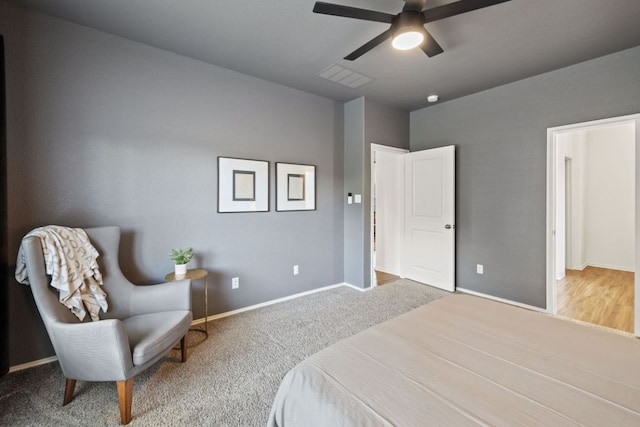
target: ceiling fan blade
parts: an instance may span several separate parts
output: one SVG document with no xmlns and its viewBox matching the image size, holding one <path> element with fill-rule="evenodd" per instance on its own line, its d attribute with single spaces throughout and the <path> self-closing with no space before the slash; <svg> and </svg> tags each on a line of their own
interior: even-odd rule
<svg viewBox="0 0 640 427">
<path fill-rule="evenodd" d="M 422 11 L 426 2 L 426 0 L 405 0 L 405 4 L 403 8 L 403 12 L 406 11 L 410 10 L 415 11 Z"/>
<path fill-rule="evenodd" d="M 459 0 L 459 1 L 425 10 L 423 12 L 425 19 L 425 23 L 427 23 L 479 9 L 502 3 L 511 0 Z"/>
<path fill-rule="evenodd" d="M 330 15 L 378 22 L 391 23 L 395 15 L 393 15 L 381 12 L 369 10 L 334 4 L 322 2 L 316 2 L 312 12 L 317 13 Z"/>
<path fill-rule="evenodd" d="M 425 28 L 425 39 L 419 47 L 424 51 L 427 56 L 432 57 L 439 54 L 443 52 L 443 49 L 427 30 Z"/>
<path fill-rule="evenodd" d="M 343 58 L 346 60 L 352 61 L 358 58 L 371 50 L 386 40 L 391 37 L 392 33 L 391 32 L 391 28 L 371 40 L 345 57 Z"/>
</svg>

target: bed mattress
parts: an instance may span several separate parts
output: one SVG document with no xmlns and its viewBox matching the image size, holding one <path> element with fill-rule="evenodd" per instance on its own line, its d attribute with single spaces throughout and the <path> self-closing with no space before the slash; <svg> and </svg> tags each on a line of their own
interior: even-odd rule
<svg viewBox="0 0 640 427">
<path fill-rule="evenodd" d="M 303 361 L 286 374 L 276 395 L 268 423 L 270 427 L 317 426 L 470 426 L 484 425 L 507 426 L 640 426 L 640 341 L 634 338 L 556 318 L 548 315 L 468 295 L 452 295 L 435 301 L 337 343 Z"/>
</svg>

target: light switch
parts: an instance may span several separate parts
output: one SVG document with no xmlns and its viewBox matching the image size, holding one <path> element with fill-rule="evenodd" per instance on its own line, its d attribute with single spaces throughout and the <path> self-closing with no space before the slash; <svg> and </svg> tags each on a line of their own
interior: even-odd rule
<svg viewBox="0 0 640 427">
<path fill-rule="evenodd" d="M 360 204 L 361 202 L 361 194 L 355 194 L 355 202 L 356 204 Z"/>
</svg>

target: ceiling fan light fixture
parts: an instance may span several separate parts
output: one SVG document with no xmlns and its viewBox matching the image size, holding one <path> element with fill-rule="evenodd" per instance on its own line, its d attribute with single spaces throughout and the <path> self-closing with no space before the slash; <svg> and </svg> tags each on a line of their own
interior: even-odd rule
<svg viewBox="0 0 640 427">
<path fill-rule="evenodd" d="M 420 45 L 424 40 L 424 36 L 423 32 L 413 29 L 408 29 L 407 31 L 401 32 L 395 35 L 392 40 L 392 45 L 395 49 L 402 50 L 409 50 L 414 48 Z"/>
<path fill-rule="evenodd" d="M 396 16 L 392 22 L 391 30 L 392 34 L 392 45 L 395 49 L 402 50 L 407 50 L 412 49 L 421 45 L 425 39 L 424 18 L 422 13 L 415 11 L 405 11 Z"/>
</svg>

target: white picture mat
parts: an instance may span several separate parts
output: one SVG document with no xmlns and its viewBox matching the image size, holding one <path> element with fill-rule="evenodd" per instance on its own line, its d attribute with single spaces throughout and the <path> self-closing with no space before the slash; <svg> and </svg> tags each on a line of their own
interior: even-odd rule
<svg viewBox="0 0 640 427">
<path fill-rule="evenodd" d="M 218 157 L 218 212 L 265 212 L 269 210 L 269 163 L 265 161 Z M 241 201 L 233 200 L 234 171 L 255 171 L 255 201 Z"/>
<path fill-rule="evenodd" d="M 316 172 L 316 167 L 312 165 L 306 165 L 283 163 L 276 163 L 276 211 L 316 210 L 316 196 L 315 192 L 316 186 L 315 178 Z M 289 174 L 298 175 L 304 175 L 304 200 L 288 200 L 289 194 Z"/>
</svg>

